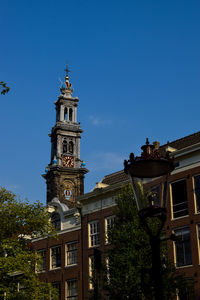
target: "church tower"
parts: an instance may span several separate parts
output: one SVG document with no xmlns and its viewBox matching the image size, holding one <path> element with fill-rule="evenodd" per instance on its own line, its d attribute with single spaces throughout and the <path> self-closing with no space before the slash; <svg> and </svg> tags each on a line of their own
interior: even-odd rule
<svg viewBox="0 0 200 300">
<path fill-rule="evenodd" d="M 79 99 L 76 97 L 72 97 L 73 90 L 72 85 L 69 80 L 69 71 L 67 67 L 66 70 L 65 83 L 60 87 L 61 93 L 56 102 L 55 101 L 56 115 L 56 125 L 52 128 L 50 136 L 51 140 L 51 158 L 50 163 L 45 170 L 46 174 L 42 176 L 46 179 L 47 189 L 47 203 L 55 198 L 58 198 L 60 202 L 65 202 L 68 206 L 72 206 L 75 200 L 75 196 L 80 195 L 84 193 L 84 176 L 88 171 L 85 167 L 84 162 L 80 160 L 80 141 L 82 130 L 80 125 L 77 121 L 77 110 Z"/>
</svg>

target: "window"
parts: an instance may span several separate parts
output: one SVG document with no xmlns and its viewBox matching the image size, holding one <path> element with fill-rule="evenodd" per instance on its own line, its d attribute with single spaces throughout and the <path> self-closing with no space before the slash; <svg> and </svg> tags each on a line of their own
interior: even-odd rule
<svg viewBox="0 0 200 300">
<path fill-rule="evenodd" d="M 74 146 L 72 141 L 70 141 L 69 144 L 69 153 L 73 154 L 74 150 Z"/>
<path fill-rule="evenodd" d="M 198 236 L 198 243 L 199 257 L 199 265 L 200 263 L 200 223 L 199 223 L 197 228 L 198 232 L 197 234 Z"/>
<path fill-rule="evenodd" d="M 69 120 L 72 121 L 73 111 L 71 107 L 69 110 Z"/>
<path fill-rule="evenodd" d="M 115 216 L 110 216 L 106 218 L 105 219 L 105 242 L 108 243 L 109 243 L 109 231 L 113 229 L 114 226 Z"/>
<path fill-rule="evenodd" d="M 61 246 L 59 246 L 51 248 L 51 269 L 55 269 L 56 268 L 61 267 Z"/>
<path fill-rule="evenodd" d="M 66 293 L 67 297 L 65 298 L 68 300 L 77 300 L 78 298 L 77 280 L 68 280 L 66 283 L 66 291 L 67 289 Z"/>
<path fill-rule="evenodd" d="M 196 212 L 200 212 L 200 175 L 196 175 L 195 177 L 194 175 L 194 192 L 196 204 Z"/>
<path fill-rule="evenodd" d="M 93 289 L 94 287 L 94 256 L 90 256 L 89 259 L 89 289 Z"/>
<path fill-rule="evenodd" d="M 59 230 L 57 231 L 61 230 L 61 222 L 59 213 L 55 213 L 57 212 L 53 213 L 51 217 L 51 221 L 56 230 Z"/>
<path fill-rule="evenodd" d="M 77 264 L 77 242 L 72 242 L 74 243 L 67 243 L 66 246 L 66 263 L 68 266 L 71 265 Z"/>
<path fill-rule="evenodd" d="M 58 299 L 61 299 L 61 283 L 59 282 L 53 282 L 52 284 L 53 288 L 57 289 L 58 297 Z M 52 296 L 51 299 L 53 299 Z"/>
<path fill-rule="evenodd" d="M 44 248 L 43 250 L 39 250 L 38 253 L 41 257 L 41 264 L 37 267 L 39 268 L 37 268 L 39 272 L 44 271 L 46 268 L 46 251 Z"/>
<path fill-rule="evenodd" d="M 188 227 L 184 227 L 184 228 L 174 230 L 174 232 L 177 237 L 177 241 L 174 242 L 175 246 L 175 262 L 177 267 L 185 266 L 187 265 L 191 265 L 192 263 L 191 249 L 190 242 L 190 232 Z"/>
<path fill-rule="evenodd" d="M 63 143 L 63 153 L 67 153 L 67 142 L 64 138 Z"/>
<path fill-rule="evenodd" d="M 194 288 L 194 282 L 193 278 L 187 278 L 188 282 L 191 281 L 191 286 L 187 287 L 186 285 L 185 287 L 183 286 L 179 291 L 178 288 L 176 292 L 177 298 L 177 300 L 189 300 L 194 299 L 194 291 L 193 286 Z"/>
<path fill-rule="evenodd" d="M 171 184 L 172 198 L 173 216 L 173 218 L 176 218 L 188 215 L 188 210 L 187 193 L 186 184 L 186 180 L 181 180 Z"/>
<path fill-rule="evenodd" d="M 109 257 L 106 257 L 105 263 L 106 271 L 107 282 L 109 285 L 110 281 L 110 262 Z"/>
<path fill-rule="evenodd" d="M 67 122 L 68 118 L 68 109 L 66 107 L 64 110 L 64 120 L 66 120 Z"/>
<path fill-rule="evenodd" d="M 88 227 L 89 233 L 89 247 L 91 247 L 99 245 L 99 223 L 98 221 L 94 221 L 90 223 L 89 224 L 89 229 Z"/>
</svg>

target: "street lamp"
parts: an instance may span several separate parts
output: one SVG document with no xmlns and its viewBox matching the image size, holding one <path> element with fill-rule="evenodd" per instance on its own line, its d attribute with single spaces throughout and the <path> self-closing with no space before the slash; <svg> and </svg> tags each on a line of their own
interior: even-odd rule
<svg viewBox="0 0 200 300">
<path fill-rule="evenodd" d="M 141 156 L 135 157 L 133 153 L 130 154 L 130 159 L 124 161 L 124 172 L 130 176 L 134 195 L 138 210 L 139 217 L 142 225 L 149 237 L 152 253 L 152 276 L 154 288 L 154 300 L 163 300 L 162 275 L 162 268 L 160 256 L 160 235 L 166 220 L 166 206 L 168 194 L 169 175 L 174 169 L 174 164 L 173 159 L 169 157 L 169 153 L 162 155 L 159 149 L 159 143 L 155 142 L 154 145 L 150 144 L 147 138 L 146 144 L 141 147 L 142 151 Z M 155 232 L 155 228 L 152 229 L 148 219 L 157 218 L 159 221 Z"/>
</svg>

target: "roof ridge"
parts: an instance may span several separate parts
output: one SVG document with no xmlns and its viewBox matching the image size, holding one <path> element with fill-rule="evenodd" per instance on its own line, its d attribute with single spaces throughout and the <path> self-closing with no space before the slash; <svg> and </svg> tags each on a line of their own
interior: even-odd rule
<svg viewBox="0 0 200 300">
<path fill-rule="evenodd" d="M 124 172 L 123 168 L 122 170 L 114 172 L 110 174 L 104 175 L 104 178 L 102 180 L 107 177 L 109 177 L 113 175 L 117 175 L 116 174 Z"/>
<path fill-rule="evenodd" d="M 196 135 L 199 134 L 200 134 L 200 131 L 197 132 L 192 134 L 190 134 L 186 136 L 172 141 L 162 145 L 160 146 L 163 147 L 171 144 L 185 139 Z"/>
</svg>

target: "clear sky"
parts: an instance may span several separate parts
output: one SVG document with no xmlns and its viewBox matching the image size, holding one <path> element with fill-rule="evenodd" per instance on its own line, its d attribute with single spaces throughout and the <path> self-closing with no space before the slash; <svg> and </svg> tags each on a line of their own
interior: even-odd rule
<svg viewBox="0 0 200 300">
<path fill-rule="evenodd" d="M 27 0 L 1 0 L 0 11 L 1 44 L 0 51 L 0 80 L 7 82 L 11 89 L 7 95 L 0 97 L 0 184 L 13 191 L 23 199 L 27 197 L 30 201 L 39 200 L 45 203 L 46 195 L 46 185 L 42 177 L 45 167 L 50 161 L 50 140 L 48 135 L 55 122 L 54 102 L 59 94 L 59 78 L 64 79 L 66 61 L 71 69 L 70 78 L 74 88 L 74 95 L 79 97 L 79 120 L 84 131 L 81 142 L 81 159 L 85 159 L 90 172 L 85 179 L 85 190 L 88 191 L 107 174 L 123 169 L 123 160 L 127 158 L 130 152 L 138 153 L 147 136 L 152 141 L 158 140 L 163 143 L 200 131 L 200 0 L 126 0 L 122 1 L 114 0 Z"/>
</svg>

